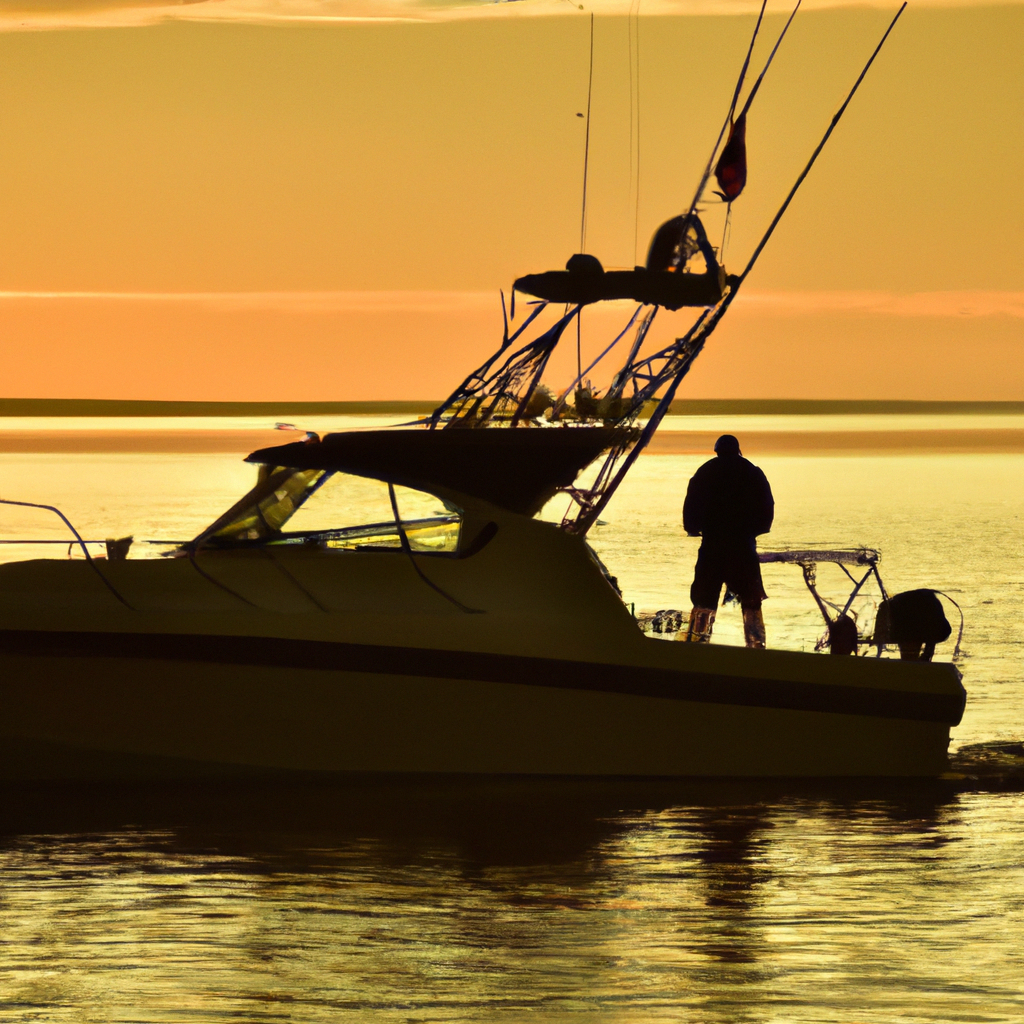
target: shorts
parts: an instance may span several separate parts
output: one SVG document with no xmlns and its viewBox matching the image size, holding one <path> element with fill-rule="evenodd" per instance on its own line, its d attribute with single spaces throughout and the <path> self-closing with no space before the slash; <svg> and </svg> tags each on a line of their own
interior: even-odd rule
<svg viewBox="0 0 1024 1024">
<path fill-rule="evenodd" d="M 695 607 L 715 609 L 718 605 L 723 585 L 731 592 L 739 596 L 742 609 L 760 609 L 763 601 L 767 596 L 763 588 L 760 566 L 755 543 L 742 540 L 734 543 L 709 543 L 706 539 L 700 547 L 690 592 L 691 600 Z"/>
</svg>

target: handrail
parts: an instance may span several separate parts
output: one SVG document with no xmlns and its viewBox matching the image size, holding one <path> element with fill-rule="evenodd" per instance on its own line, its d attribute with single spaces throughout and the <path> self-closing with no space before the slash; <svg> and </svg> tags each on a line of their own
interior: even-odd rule
<svg viewBox="0 0 1024 1024">
<path fill-rule="evenodd" d="M 41 509 L 53 512 L 61 519 L 71 532 L 81 548 L 86 560 L 99 577 L 110 592 L 127 608 L 133 611 L 132 607 L 107 578 L 95 563 L 87 548 L 87 544 L 67 517 L 56 506 L 0 498 L 0 504 Z"/>
</svg>

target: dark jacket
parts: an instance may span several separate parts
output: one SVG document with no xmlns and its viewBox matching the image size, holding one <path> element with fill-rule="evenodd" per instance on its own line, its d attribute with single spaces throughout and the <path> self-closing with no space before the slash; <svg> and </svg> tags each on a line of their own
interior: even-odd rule
<svg viewBox="0 0 1024 1024">
<path fill-rule="evenodd" d="M 770 531 L 774 515 L 774 501 L 769 483 L 764 473 L 741 455 L 717 456 L 700 467 L 690 480 L 683 509 L 683 521 L 686 532 L 691 535 L 701 534 L 705 539 L 730 543 L 751 542 L 756 536 Z"/>
</svg>

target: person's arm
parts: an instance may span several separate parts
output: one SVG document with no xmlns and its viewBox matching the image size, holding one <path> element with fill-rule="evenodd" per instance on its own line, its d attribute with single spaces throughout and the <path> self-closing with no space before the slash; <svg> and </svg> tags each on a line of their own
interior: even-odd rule
<svg viewBox="0 0 1024 1024">
<path fill-rule="evenodd" d="M 683 508 L 683 525 L 688 536 L 700 536 L 704 526 L 705 500 L 704 489 L 699 470 L 690 480 L 688 486 Z"/>
<path fill-rule="evenodd" d="M 760 478 L 760 495 L 757 527 L 754 535 L 759 535 L 769 533 L 773 524 L 774 516 L 774 500 L 769 482 L 763 472 L 759 470 Z"/>
</svg>

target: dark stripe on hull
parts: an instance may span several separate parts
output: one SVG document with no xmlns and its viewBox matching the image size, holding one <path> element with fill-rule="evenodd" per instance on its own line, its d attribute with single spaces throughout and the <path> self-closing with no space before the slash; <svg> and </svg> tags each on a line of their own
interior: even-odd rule
<svg viewBox="0 0 1024 1024">
<path fill-rule="evenodd" d="M 264 666 L 503 683 L 603 692 L 674 700 L 958 724 L 964 710 L 965 694 L 920 693 L 788 680 L 762 679 L 714 673 L 488 653 L 266 637 L 190 634 L 0 630 L 0 653 L 19 656 L 121 658 Z"/>
</svg>

